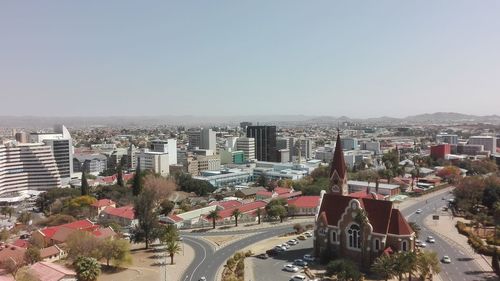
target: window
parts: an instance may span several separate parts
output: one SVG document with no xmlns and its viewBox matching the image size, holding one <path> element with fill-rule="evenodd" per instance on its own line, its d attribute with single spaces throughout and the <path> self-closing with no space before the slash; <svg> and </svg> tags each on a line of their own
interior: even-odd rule
<svg viewBox="0 0 500 281">
<path fill-rule="evenodd" d="M 375 239 L 375 244 L 374 249 L 377 251 L 381 250 L 380 249 L 380 241 L 379 239 Z"/>
<path fill-rule="evenodd" d="M 332 242 L 336 242 L 337 240 L 337 233 L 334 231 L 332 231 L 331 238 Z"/>
<path fill-rule="evenodd" d="M 406 253 L 407 249 L 407 241 L 403 241 L 402 244 L 402 251 L 405 251 Z"/>
<path fill-rule="evenodd" d="M 348 235 L 349 243 L 348 241 L 349 248 L 353 248 L 357 249 L 361 248 L 361 241 L 360 232 L 360 228 L 358 225 L 354 224 L 352 225 L 351 225 L 348 231 Z"/>
</svg>

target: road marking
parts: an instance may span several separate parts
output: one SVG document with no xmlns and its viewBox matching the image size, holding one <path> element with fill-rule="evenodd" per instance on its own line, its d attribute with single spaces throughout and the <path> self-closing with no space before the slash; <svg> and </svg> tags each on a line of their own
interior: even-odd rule
<svg viewBox="0 0 500 281">
<path fill-rule="evenodd" d="M 201 265 L 205 260 L 207 255 L 205 247 L 200 243 L 194 240 L 190 239 L 191 241 L 192 242 L 200 246 L 203 250 L 203 255 L 204 255 L 202 260 L 201 261 L 195 268 L 191 274 L 191 278 L 188 280 L 192 281 L 194 274 L 196 271 Z"/>
</svg>

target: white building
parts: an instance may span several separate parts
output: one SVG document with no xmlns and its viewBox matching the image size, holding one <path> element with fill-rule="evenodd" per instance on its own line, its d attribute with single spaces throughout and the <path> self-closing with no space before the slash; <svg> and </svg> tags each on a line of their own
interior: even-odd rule
<svg viewBox="0 0 500 281">
<path fill-rule="evenodd" d="M 169 161 L 170 165 L 173 165 L 178 163 L 177 156 L 177 140 L 175 139 L 169 139 L 167 140 L 153 140 L 150 145 L 150 151 L 155 152 L 159 152 L 168 153 L 169 157 Z"/>
<path fill-rule="evenodd" d="M 61 125 L 54 128 L 54 133 L 30 133 L 30 143 L 40 143 L 42 142 L 51 147 L 52 152 L 56 161 L 59 172 L 63 186 L 69 184 L 73 171 L 73 148 L 71 135 L 65 126 Z"/>
<path fill-rule="evenodd" d="M 458 144 L 458 135 L 454 134 L 441 133 L 436 135 L 436 142 L 439 143 L 444 143 L 451 144 L 455 145 Z"/>
<path fill-rule="evenodd" d="M 256 159 L 255 156 L 255 138 L 241 137 L 237 139 L 236 144 L 236 150 L 244 152 L 245 160 L 252 160 Z"/>
<path fill-rule="evenodd" d="M 139 156 L 139 167 L 141 171 L 149 170 L 161 175 L 165 176 L 169 175 L 169 153 L 160 152 L 146 151 L 142 151 Z"/>
<path fill-rule="evenodd" d="M 479 145 L 483 145 L 485 151 L 490 151 L 490 153 L 496 153 L 496 137 L 492 136 L 471 136 L 469 139 L 468 144 Z"/>
<path fill-rule="evenodd" d="M 0 202 L 10 202 L 8 198 L 13 197 L 18 197 L 20 192 L 24 192 L 30 190 L 46 190 L 61 187 L 61 179 L 55 158 L 50 147 L 42 143 L 35 143 L 17 144 L 14 143 L 6 145 L 0 145 Z"/>
<path fill-rule="evenodd" d="M 368 141 L 361 143 L 361 149 L 371 151 L 375 153 L 377 155 L 381 154 L 381 150 L 380 143 L 379 141 Z"/>
<path fill-rule="evenodd" d="M 197 130 L 193 130 L 187 131 L 189 146 L 192 149 L 197 147 L 202 149 L 206 149 L 216 151 L 216 131 L 215 133 L 212 129 L 204 128 L 206 129 Z"/>
<path fill-rule="evenodd" d="M 217 155 L 214 155 L 210 156 L 199 156 L 195 159 L 198 161 L 198 170 L 200 173 L 207 170 L 210 171 L 219 171 L 221 168 L 221 158 Z"/>
</svg>

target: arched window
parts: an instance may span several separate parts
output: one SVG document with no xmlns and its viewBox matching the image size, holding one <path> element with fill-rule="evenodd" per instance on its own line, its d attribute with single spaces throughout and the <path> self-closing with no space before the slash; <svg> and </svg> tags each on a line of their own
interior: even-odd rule
<svg viewBox="0 0 500 281">
<path fill-rule="evenodd" d="M 375 241 L 374 245 L 375 243 L 374 248 L 377 252 L 378 251 L 380 250 L 380 241 L 379 239 L 375 239 Z"/>
<path fill-rule="evenodd" d="M 337 240 L 337 235 L 336 231 L 332 231 L 331 238 L 332 242 L 336 242 Z"/>
<path fill-rule="evenodd" d="M 402 244 L 402 251 L 405 251 L 406 253 L 407 249 L 407 241 L 403 241 Z"/>
<path fill-rule="evenodd" d="M 349 248 L 354 248 L 358 249 L 361 248 L 361 243 L 360 228 L 358 225 L 354 224 L 352 225 L 351 225 L 348 231 L 348 242 Z"/>
</svg>

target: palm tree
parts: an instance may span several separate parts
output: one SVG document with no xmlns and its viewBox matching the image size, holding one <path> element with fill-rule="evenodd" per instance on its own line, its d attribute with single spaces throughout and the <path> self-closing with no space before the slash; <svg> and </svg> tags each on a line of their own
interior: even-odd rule
<svg viewBox="0 0 500 281">
<path fill-rule="evenodd" d="M 174 255 L 179 253 L 181 250 L 181 246 L 180 246 L 178 241 L 174 240 L 171 240 L 167 242 L 166 246 L 166 250 L 168 253 L 171 259 L 171 264 L 174 264 Z"/>
<path fill-rule="evenodd" d="M 405 264 L 409 278 L 408 280 L 411 281 L 413 272 L 414 272 L 418 269 L 417 266 L 417 256 L 415 252 L 406 252 L 402 255 L 404 256 Z"/>
<path fill-rule="evenodd" d="M 258 218 L 258 224 L 262 223 L 261 222 L 261 216 L 263 213 L 263 212 L 262 208 L 258 208 L 256 211 L 256 214 Z"/>
<path fill-rule="evenodd" d="M 433 273 L 438 273 L 441 271 L 438 257 L 436 252 L 425 251 L 421 251 L 417 256 L 417 267 L 421 275 L 424 279 L 425 280 L 429 274 Z"/>
<path fill-rule="evenodd" d="M 389 279 L 393 278 L 395 274 L 395 267 L 396 265 L 393 256 L 385 255 L 383 255 L 377 258 L 372 266 L 372 270 L 386 281 Z"/>
<path fill-rule="evenodd" d="M 219 211 L 216 209 L 212 211 L 207 215 L 208 220 L 209 219 L 212 219 L 213 225 L 213 229 L 215 229 L 216 224 L 216 220 L 220 219 L 222 217 L 219 215 Z"/>
<path fill-rule="evenodd" d="M 100 274 L 101 272 L 101 266 L 99 262 L 94 258 L 88 257 L 80 257 L 76 260 L 75 265 L 75 267 L 77 275 L 77 280 L 82 281 L 95 281 Z"/>
<path fill-rule="evenodd" d="M 233 210 L 232 215 L 235 219 L 235 225 L 237 228 L 238 224 L 238 218 L 242 215 L 241 211 L 237 208 L 238 209 Z"/>
</svg>

